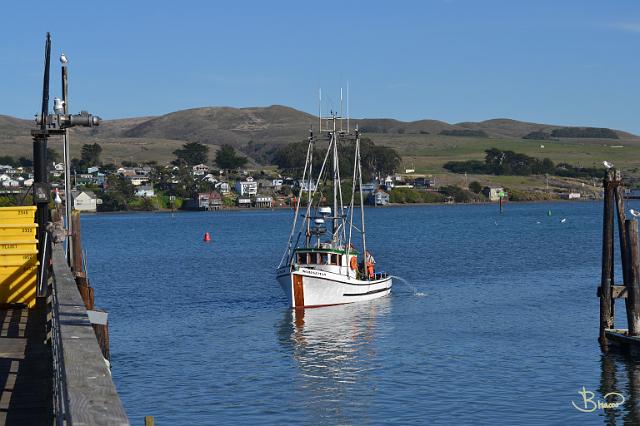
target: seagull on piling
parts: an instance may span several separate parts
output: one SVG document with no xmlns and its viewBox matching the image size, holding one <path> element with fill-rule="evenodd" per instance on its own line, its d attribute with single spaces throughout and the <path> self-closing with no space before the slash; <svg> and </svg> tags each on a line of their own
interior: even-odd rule
<svg viewBox="0 0 640 426">
<path fill-rule="evenodd" d="M 63 65 L 68 63 L 68 61 L 64 53 L 63 51 L 60 57 L 60 61 Z"/>
<path fill-rule="evenodd" d="M 629 211 L 632 216 L 636 217 L 636 218 L 640 216 L 640 211 L 634 210 L 635 209 L 630 209 Z"/>
<path fill-rule="evenodd" d="M 611 163 L 605 160 L 604 162 L 603 160 L 603 165 L 604 165 L 606 169 L 610 169 L 614 167 L 615 166 Z"/>
</svg>

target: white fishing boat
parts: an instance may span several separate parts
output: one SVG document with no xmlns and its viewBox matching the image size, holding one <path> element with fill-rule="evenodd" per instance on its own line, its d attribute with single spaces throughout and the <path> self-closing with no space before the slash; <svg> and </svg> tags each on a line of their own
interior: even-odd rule
<svg viewBox="0 0 640 426">
<path fill-rule="evenodd" d="M 305 308 L 344 304 L 369 300 L 389 295 L 393 281 L 387 273 L 376 271 L 375 258 L 367 251 L 362 184 L 362 168 L 360 162 L 360 135 L 357 128 L 351 133 L 348 125 L 344 131 L 342 118 L 332 113 L 330 117 L 320 119 L 320 135 L 328 135 L 328 143 L 320 171 L 315 178 L 313 172 L 313 161 L 314 147 L 326 141 L 320 140 L 310 133 L 302 182 L 306 182 L 296 201 L 294 218 L 286 250 L 277 269 L 277 278 L 287 297 L 291 307 Z M 350 202 L 346 206 L 343 200 L 338 153 L 346 146 L 353 147 L 353 171 Z M 359 207 L 358 222 L 354 222 L 355 207 Z M 332 207 L 327 205 L 327 198 L 332 198 Z M 359 202 L 354 206 L 356 197 Z"/>
</svg>

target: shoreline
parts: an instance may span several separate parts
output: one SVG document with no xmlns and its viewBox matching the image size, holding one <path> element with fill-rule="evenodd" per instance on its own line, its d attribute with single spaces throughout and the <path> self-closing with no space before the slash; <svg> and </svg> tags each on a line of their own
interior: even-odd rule
<svg viewBox="0 0 640 426">
<path fill-rule="evenodd" d="M 186 210 L 180 209 L 172 210 L 168 209 L 148 210 L 130 210 L 110 211 L 82 212 L 80 213 L 99 214 L 117 214 L 140 213 L 181 213 L 204 212 L 212 213 L 229 211 L 229 212 L 252 211 L 264 211 L 287 210 L 294 210 L 289 206 L 276 206 L 272 207 L 253 207 L 249 208 L 233 207 L 229 207 L 216 210 Z M 498 202 L 486 201 L 484 202 L 456 203 L 446 203 L 442 202 L 434 203 L 392 203 L 382 206 L 378 206 L 366 205 L 365 208 L 370 209 L 408 207 L 434 206 L 463 206 L 486 205 L 498 205 Z M 561 202 L 562 203 L 574 203 L 600 201 L 597 199 L 575 199 L 571 200 L 565 199 L 554 199 L 552 200 L 538 200 L 516 201 L 506 201 L 505 206 L 512 203 L 519 204 L 528 204 L 551 203 Z"/>
</svg>

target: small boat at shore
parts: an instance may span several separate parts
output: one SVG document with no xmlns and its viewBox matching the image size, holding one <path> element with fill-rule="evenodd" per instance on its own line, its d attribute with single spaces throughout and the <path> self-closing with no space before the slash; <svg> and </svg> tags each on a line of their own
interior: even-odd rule
<svg viewBox="0 0 640 426">
<path fill-rule="evenodd" d="M 334 114 L 326 119 L 328 129 L 320 129 L 319 135 L 328 135 L 328 144 L 320 170 L 315 179 L 313 173 L 313 154 L 320 141 L 310 132 L 302 181 L 305 185 L 296 201 L 294 218 L 286 250 L 276 271 L 277 279 L 287 296 L 290 306 L 294 308 L 308 308 L 351 303 L 370 300 L 388 295 L 391 291 L 392 279 L 387 273 L 376 271 L 376 261 L 367 249 L 362 188 L 362 168 L 360 162 L 360 134 L 357 128 L 351 133 L 342 129 L 342 118 Z M 353 165 L 350 203 L 344 204 L 340 175 L 339 152 L 344 152 L 344 147 L 353 145 Z M 360 217 L 354 223 L 354 202 L 357 197 Z M 332 207 L 327 205 L 328 198 L 332 198 Z"/>
</svg>

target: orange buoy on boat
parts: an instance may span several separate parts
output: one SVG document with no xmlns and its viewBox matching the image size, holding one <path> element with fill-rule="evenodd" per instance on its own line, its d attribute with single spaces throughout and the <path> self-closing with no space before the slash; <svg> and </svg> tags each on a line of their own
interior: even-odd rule
<svg viewBox="0 0 640 426">
<path fill-rule="evenodd" d="M 357 258 L 356 256 L 352 256 L 350 261 L 350 265 L 351 269 L 355 271 L 356 270 L 358 269 L 358 263 Z"/>
<path fill-rule="evenodd" d="M 204 236 L 203 241 L 207 242 L 211 241 L 211 238 L 209 233 L 207 232 L 205 232 Z"/>
</svg>

